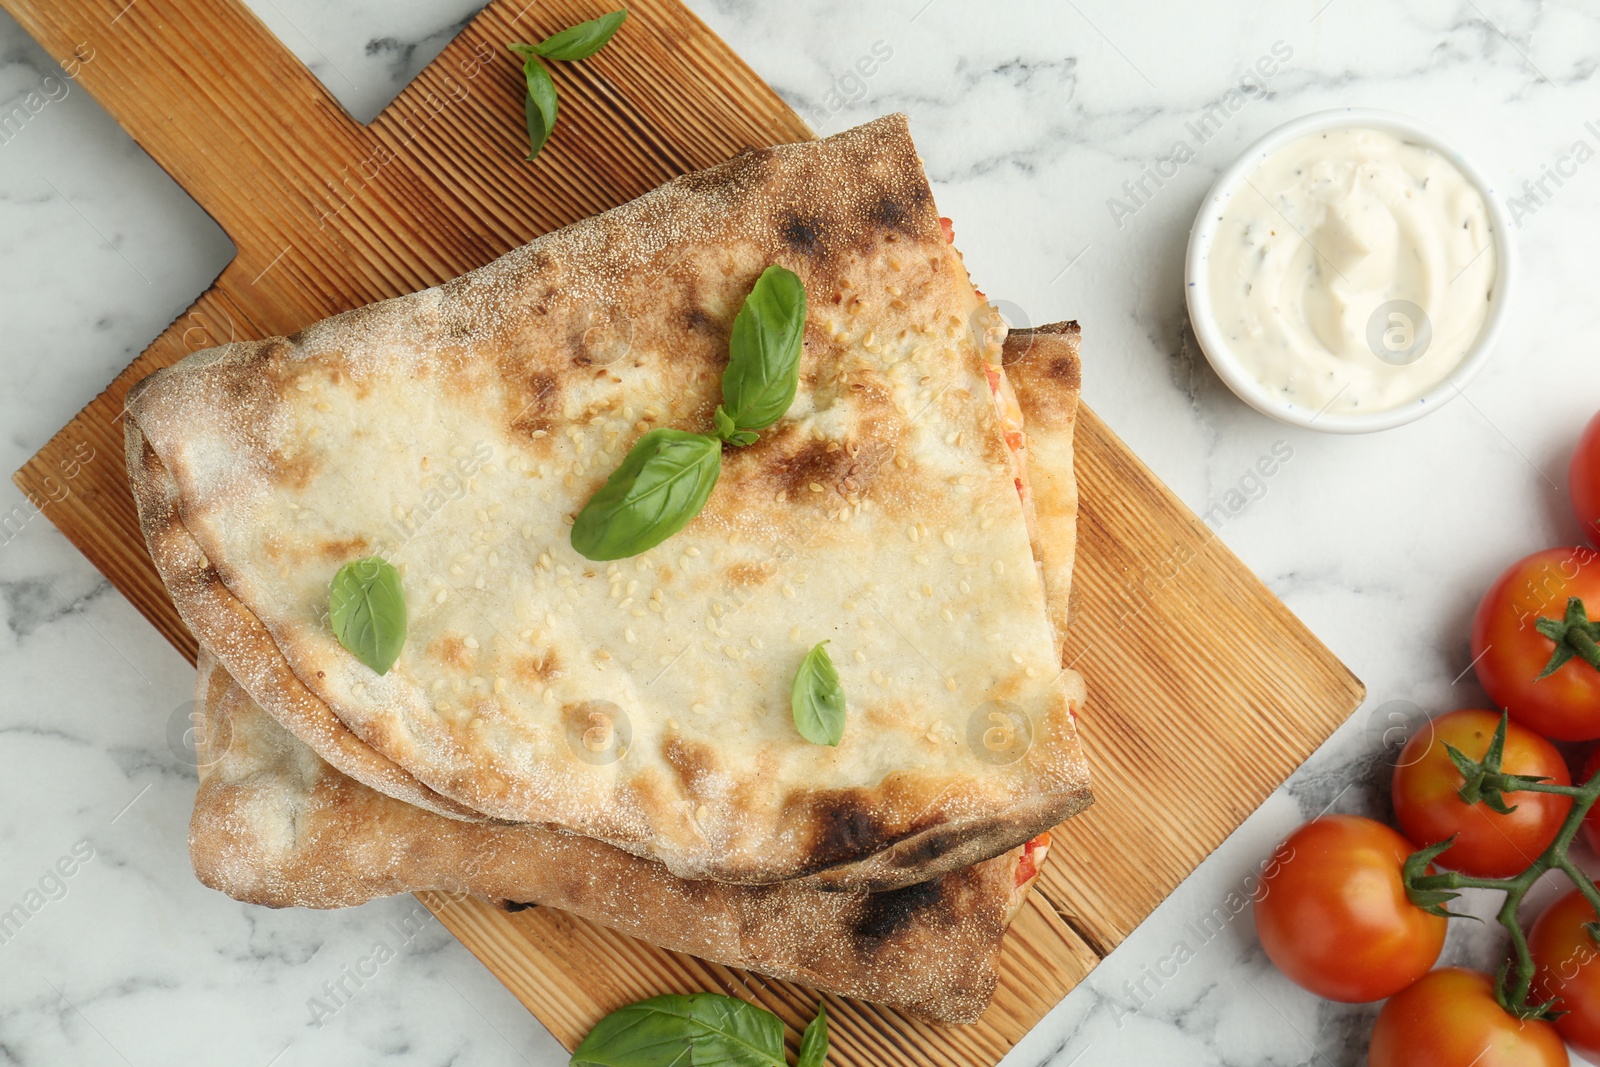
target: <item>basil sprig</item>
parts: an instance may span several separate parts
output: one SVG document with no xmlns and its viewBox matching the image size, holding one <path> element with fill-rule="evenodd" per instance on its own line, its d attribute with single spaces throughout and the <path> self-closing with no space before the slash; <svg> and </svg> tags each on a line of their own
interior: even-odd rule
<svg viewBox="0 0 1600 1067">
<path fill-rule="evenodd" d="M 688 1067 L 697 1063 L 722 1067 L 787 1067 L 783 1041 L 783 1025 L 776 1015 L 748 1002 L 716 993 L 659 996 L 621 1008 L 602 1019 L 574 1052 L 569 1067 Z M 819 1005 L 819 1014 L 805 1032 L 797 1067 L 822 1067 L 827 1051 L 825 1012 Z"/>
<path fill-rule="evenodd" d="M 570 61 L 587 59 L 607 44 L 628 16 L 626 10 L 618 10 L 559 32 L 534 45 L 519 43 L 510 45 L 509 49 L 523 59 L 527 91 L 525 110 L 530 149 L 527 159 L 531 161 L 538 155 L 554 129 L 558 114 L 558 93 L 549 72 L 538 60 Z"/>
<path fill-rule="evenodd" d="M 589 58 L 606 45 L 627 17 L 627 11 L 620 9 L 556 33 L 537 45 L 511 45 L 512 50 L 525 57 L 538 56 L 557 61 L 573 61 Z"/>
<path fill-rule="evenodd" d="M 824 641 L 813 647 L 803 660 L 794 677 L 791 688 L 791 704 L 793 720 L 800 734 L 813 744 L 837 746 L 841 741 L 846 719 L 845 697 L 837 671 L 826 651 Z"/>
<path fill-rule="evenodd" d="M 590 560 L 607 561 L 633 556 L 649 550 L 683 528 L 704 507 L 721 471 L 721 443 L 713 437 L 669 428 L 657 428 L 640 437 L 621 464 L 577 515 L 570 539 L 574 549 Z"/>
<path fill-rule="evenodd" d="M 778 421 L 793 403 L 797 390 L 806 312 L 806 290 L 797 275 L 782 266 L 769 266 L 756 282 L 735 319 L 730 340 L 730 358 L 722 379 L 723 403 L 714 414 L 718 435 L 733 444 L 744 447 L 759 438 L 754 431 L 766 429 Z"/>
<path fill-rule="evenodd" d="M 620 466 L 577 514 L 571 537 L 573 548 L 590 560 L 607 561 L 641 554 L 682 529 L 704 506 L 721 472 L 721 440 L 742 447 L 759 440 L 755 430 L 769 428 L 789 409 L 797 391 L 806 304 L 805 288 L 795 273 L 772 265 L 757 280 L 735 319 L 730 346 L 730 360 L 723 377 L 723 403 L 715 411 L 717 437 L 664 428 L 652 430 L 638 440 Z"/>
<path fill-rule="evenodd" d="M 379 675 L 386 674 L 397 659 L 406 639 L 407 622 L 403 588 L 398 570 L 380 556 L 345 563 L 335 575 L 330 588 L 329 618 L 335 635 L 342 646 Z"/>
</svg>

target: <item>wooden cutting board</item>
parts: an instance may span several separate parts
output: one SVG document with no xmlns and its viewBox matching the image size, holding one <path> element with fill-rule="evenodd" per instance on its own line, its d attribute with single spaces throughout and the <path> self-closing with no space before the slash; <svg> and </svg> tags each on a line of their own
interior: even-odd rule
<svg viewBox="0 0 1600 1067">
<path fill-rule="evenodd" d="M 673 0 L 634 0 L 620 38 L 591 61 L 554 66 L 562 103 L 561 127 L 536 164 L 524 163 L 523 79 L 506 43 L 535 40 L 606 10 L 599 0 L 495 0 L 372 124 L 361 127 L 243 5 L 231 0 L 0 0 L 55 58 L 90 54 L 77 79 L 228 232 L 239 253 L 212 287 L 14 477 L 18 486 L 185 655 L 196 650 L 145 554 L 123 468 L 120 416 L 127 387 L 155 369 L 216 343 L 282 334 L 347 309 L 449 280 L 540 234 L 635 197 L 675 175 L 720 162 L 746 148 L 809 138 L 807 126 L 698 19 Z M 1082 509 L 1070 658 L 1088 677 L 1091 699 L 1081 727 L 1095 775 L 1096 806 L 1061 830 L 1038 890 L 1008 936 L 999 994 L 978 1026 L 940 1030 L 871 1005 L 829 998 L 835 1065 L 992 1065 L 1111 950 L 1361 703 L 1364 687 L 1090 412 L 1078 429 Z M 817 1002 L 811 991 L 663 951 L 547 908 L 511 913 L 423 894 L 445 923 L 570 1049 L 607 1010 L 661 991 L 721 990 L 754 1000 L 782 1015 L 795 1038 Z M 1094 323 L 1085 329 L 1085 373 L 1095 374 Z M 1207 767 L 1223 768 L 1227 785 L 1220 789 Z"/>
</svg>

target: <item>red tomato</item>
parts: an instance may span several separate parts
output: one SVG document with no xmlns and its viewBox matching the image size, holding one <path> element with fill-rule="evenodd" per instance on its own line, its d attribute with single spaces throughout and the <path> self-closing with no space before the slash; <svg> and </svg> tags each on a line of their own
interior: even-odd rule
<svg viewBox="0 0 1600 1067">
<path fill-rule="evenodd" d="M 1570 1058 L 1555 1027 L 1547 1021 L 1522 1021 L 1503 1010 L 1495 1000 L 1491 980 L 1479 972 L 1454 967 L 1433 971 L 1390 999 L 1379 1013 L 1368 1050 L 1367 1067 L 1567 1067 Z"/>
<path fill-rule="evenodd" d="M 1600 671 L 1576 656 L 1547 677 L 1539 678 L 1557 645 L 1535 628 L 1539 617 L 1563 620 L 1569 596 L 1581 598 L 1587 610 L 1600 613 L 1600 553 L 1586 546 L 1547 549 L 1520 560 L 1501 575 L 1482 598 L 1473 621 L 1471 643 L 1478 678 L 1495 704 L 1508 710 L 1513 719 L 1545 737 L 1563 740 L 1581 740 L 1600 737 Z"/>
<path fill-rule="evenodd" d="M 1015 875 L 1015 887 L 1020 887 L 1032 881 L 1037 875 L 1038 871 L 1049 851 L 1051 836 L 1048 830 L 1025 843 L 1023 856 L 1019 860 Z"/>
<path fill-rule="evenodd" d="M 1465 782 L 1446 752 L 1446 743 L 1474 760 L 1484 757 L 1502 715 L 1488 710 L 1459 710 L 1438 717 L 1412 737 L 1404 749 L 1393 776 L 1392 792 L 1398 824 L 1408 839 L 1423 847 L 1456 835 L 1456 842 L 1436 859 L 1437 865 L 1480 877 L 1514 877 L 1532 864 L 1555 838 L 1573 802 L 1567 797 L 1529 792 L 1508 793 L 1506 801 L 1515 808 L 1510 815 L 1497 814 L 1480 801 L 1469 806 L 1456 795 Z M 1501 769 L 1507 773 L 1549 777 L 1562 786 L 1572 784 L 1564 758 L 1547 740 L 1514 722 L 1508 724 Z"/>
<path fill-rule="evenodd" d="M 1573 455 L 1569 468 L 1569 492 L 1575 514 L 1593 542 L 1600 544 L 1600 414 L 1596 414 L 1586 426 Z"/>
<path fill-rule="evenodd" d="M 1597 921 L 1596 913 L 1579 891 L 1574 890 L 1552 904 L 1539 916 L 1529 933 L 1529 947 L 1539 969 L 1534 988 L 1537 1002 L 1559 997 L 1558 1009 L 1568 1013 L 1555 1020 L 1556 1029 L 1567 1042 L 1590 1060 L 1600 1060 L 1600 949 L 1582 925 Z"/>
<path fill-rule="evenodd" d="M 1304 825 L 1281 844 L 1265 869 L 1254 907 L 1256 931 L 1268 956 L 1292 981 L 1325 998 L 1346 1002 L 1364 1002 L 1385 998 L 1408 986 L 1432 967 L 1442 949 L 1447 920 L 1420 910 L 1406 898 L 1400 868 L 1414 846 L 1393 829 L 1367 818 L 1329 814 Z"/>
</svg>

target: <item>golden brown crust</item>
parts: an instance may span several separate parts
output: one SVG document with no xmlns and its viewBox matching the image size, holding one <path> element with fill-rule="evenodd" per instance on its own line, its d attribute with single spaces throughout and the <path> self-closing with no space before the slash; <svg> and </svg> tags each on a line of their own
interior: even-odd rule
<svg viewBox="0 0 1600 1067">
<path fill-rule="evenodd" d="M 1020 900 L 1015 881 L 1021 849 L 925 883 L 882 894 L 822 891 L 789 884 L 758 887 L 678 880 L 660 866 L 594 840 L 537 827 L 454 822 L 382 795 L 333 770 L 268 715 L 202 650 L 196 695 L 206 714 L 199 747 L 201 780 L 190 830 L 191 855 L 199 880 L 240 900 L 275 907 L 342 907 L 405 891 L 432 889 L 508 902 L 554 906 L 652 943 L 836 993 L 895 1006 L 938 1023 L 974 1022 L 990 1001 L 1004 931 Z"/>
<path fill-rule="evenodd" d="M 281 693 L 277 713 L 287 727 L 345 774 L 392 797 L 450 818 L 478 821 L 484 816 L 434 792 L 393 762 L 361 741 L 295 678 L 281 657 L 256 654 L 271 643 L 263 624 L 232 595 L 205 558 L 178 517 L 173 483 L 161 470 L 160 462 L 132 420 L 128 420 L 125 434 L 130 469 L 141 472 L 131 480 L 143 530 L 154 563 L 190 630 L 229 651 L 233 666 L 257 685 Z"/>
<path fill-rule="evenodd" d="M 142 521 L 184 617 L 256 699 L 315 749 L 375 787 L 452 814 L 551 823 L 663 862 L 678 876 L 758 883 L 808 876 L 831 885 L 888 889 L 1000 853 L 1088 803 L 1087 773 L 1072 722 L 1083 682 L 1059 667 L 1059 651 L 983 365 L 1001 333 L 943 236 L 902 116 L 819 142 L 758 151 L 543 239 L 442 287 L 339 316 L 296 335 L 201 353 L 143 383 L 129 398 L 130 470 L 140 502 L 170 500 Z M 647 426 L 709 426 L 732 317 L 755 275 L 775 261 L 797 270 L 811 297 L 800 397 L 782 425 L 730 457 L 706 510 L 658 552 L 617 565 L 591 565 L 571 552 L 562 525 Z M 412 635 L 396 669 L 379 679 L 339 647 L 322 620 L 328 582 L 341 562 L 380 550 L 405 570 Z M 788 679 L 807 646 L 828 638 L 852 702 L 845 742 L 833 750 L 801 743 L 786 715 Z M 972 747 L 972 727 L 996 704 L 1021 710 L 1032 725 L 1031 748 L 1005 761 Z M 578 725 L 619 710 L 633 718 L 626 755 L 598 768 L 571 744 Z M 439 471 L 459 449 L 468 501 L 444 519 Z"/>
<path fill-rule="evenodd" d="M 940 1023 L 971 1023 L 989 1004 L 1004 928 L 1023 903 L 1029 884 L 1015 886 L 1019 850 L 935 880 L 882 894 L 812 891 L 797 883 L 758 887 L 678 880 L 660 867 L 598 842 L 533 827 L 452 822 L 393 800 L 335 771 L 263 713 L 203 649 L 196 694 L 207 715 L 200 741 L 201 784 L 191 825 L 190 853 L 201 881 L 240 899 L 270 906 L 337 907 L 407 890 L 436 889 L 560 907 L 653 943 L 847 995 L 890 1004 Z M 1077 507 L 1072 479 L 1040 468 L 1059 457 L 1072 428 L 1078 393 L 1077 330 L 1071 325 L 1008 340 L 1008 371 L 1029 426 L 1030 472 L 1038 505 L 1039 557 L 1047 578 L 1052 613 L 1063 627 L 1073 541 L 1060 535 Z"/>
<path fill-rule="evenodd" d="M 1080 331 L 1075 320 L 1010 333 L 1004 347 L 1004 370 L 1016 393 L 1025 418 L 1030 487 L 1035 501 L 1035 552 L 1045 581 L 1047 607 L 1059 638 L 1064 638 L 1070 619 L 1070 591 L 1076 544 L 1077 488 L 1073 462 L 1073 436 L 1081 388 Z"/>
</svg>

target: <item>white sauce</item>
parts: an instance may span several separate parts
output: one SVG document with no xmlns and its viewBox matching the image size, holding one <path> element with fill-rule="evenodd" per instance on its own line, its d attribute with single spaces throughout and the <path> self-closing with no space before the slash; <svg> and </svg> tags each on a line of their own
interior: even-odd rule
<svg viewBox="0 0 1600 1067">
<path fill-rule="evenodd" d="M 1441 383 L 1462 360 L 1484 323 L 1496 267 L 1493 237 L 1482 196 L 1454 165 L 1431 149 L 1373 129 L 1351 128 L 1310 135 L 1284 146 L 1268 158 L 1226 204 L 1208 256 L 1211 299 L 1218 326 L 1243 368 L 1294 405 L 1319 411 L 1374 412 L 1405 406 Z"/>
</svg>

